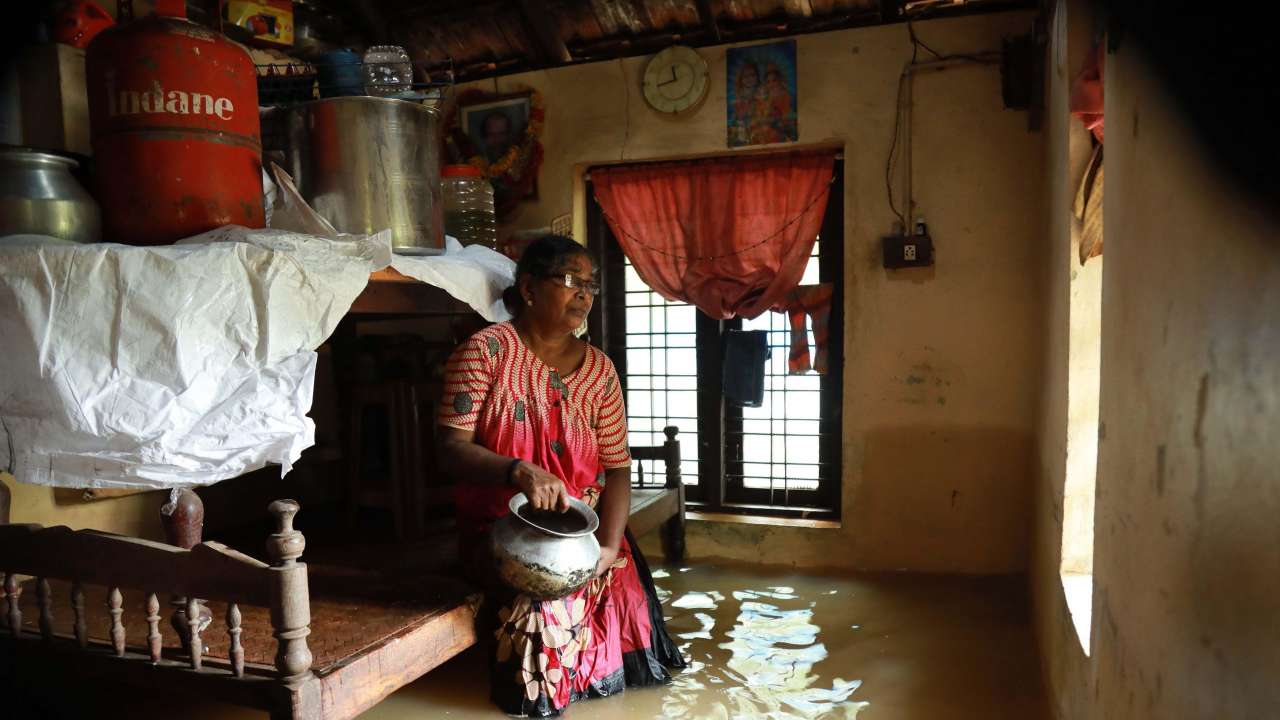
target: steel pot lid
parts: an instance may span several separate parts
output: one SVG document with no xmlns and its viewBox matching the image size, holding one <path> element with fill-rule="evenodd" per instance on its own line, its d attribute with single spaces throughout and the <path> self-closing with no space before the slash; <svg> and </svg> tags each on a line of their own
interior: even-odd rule
<svg viewBox="0 0 1280 720">
<path fill-rule="evenodd" d="M 74 158 L 63 155 L 20 146 L 0 145 L 0 158 L 32 162 L 59 164 L 72 168 L 77 167 L 80 163 Z"/>
</svg>

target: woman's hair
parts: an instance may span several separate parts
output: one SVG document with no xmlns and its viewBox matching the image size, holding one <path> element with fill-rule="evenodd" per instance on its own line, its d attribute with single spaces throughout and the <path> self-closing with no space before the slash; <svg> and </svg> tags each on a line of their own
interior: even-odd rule
<svg viewBox="0 0 1280 720">
<path fill-rule="evenodd" d="M 536 278 L 551 276 L 562 269 L 567 261 L 576 256 L 590 256 L 585 247 L 568 237 L 557 235 L 544 235 L 532 241 L 523 251 L 516 267 L 515 283 L 504 291 L 503 299 L 512 315 L 518 315 L 524 304 L 518 288 L 520 279 L 526 275 Z"/>
</svg>

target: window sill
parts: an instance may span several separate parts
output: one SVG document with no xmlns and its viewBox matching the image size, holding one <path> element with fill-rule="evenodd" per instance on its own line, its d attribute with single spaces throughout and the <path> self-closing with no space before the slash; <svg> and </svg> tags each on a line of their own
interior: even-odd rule
<svg viewBox="0 0 1280 720">
<path fill-rule="evenodd" d="M 1066 603 L 1083 652 L 1087 657 L 1090 653 L 1091 612 L 1093 581 L 1093 574 L 1062 573 L 1061 577 Z"/>
<path fill-rule="evenodd" d="M 686 519 L 707 522 L 729 523 L 786 527 L 794 527 L 824 529 L 838 529 L 842 527 L 840 520 L 793 518 L 713 512 L 703 512 L 690 510 L 686 512 Z"/>
</svg>

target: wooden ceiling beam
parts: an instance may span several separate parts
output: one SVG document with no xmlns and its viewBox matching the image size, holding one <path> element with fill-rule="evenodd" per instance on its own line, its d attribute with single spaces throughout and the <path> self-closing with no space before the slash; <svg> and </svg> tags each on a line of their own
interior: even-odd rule
<svg viewBox="0 0 1280 720">
<path fill-rule="evenodd" d="M 540 52 L 542 62 L 550 64 L 560 64 L 572 62 L 573 57 L 563 39 L 545 0 L 516 0 L 526 27 Z"/>
<path fill-rule="evenodd" d="M 630 0 L 630 4 L 633 12 L 643 27 L 651 31 L 657 31 L 661 30 L 655 21 L 653 14 L 649 11 L 648 0 Z"/>
<path fill-rule="evenodd" d="M 678 31 L 654 32 L 637 35 L 616 34 L 590 41 L 578 41 L 567 44 L 575 63 L 591 62 L 608 59 L 646 55 L 677 42 L 695 47 L 774 38 L 855 27 L 866 27 L 902 21 L 903 17 L 901 10 L 903 0 L 879 0 L 868 7 L 860 7 L 854 11 L 830 15 L 815 14 L 810 18 L 796 17 L 761 19 L 744 23 L 728 22 L 721 28 L 710 11 L 709 0 L 696 0 L 699 10 L 700 25 Z M 533 59 L 509 58 L 493 62 L 468 63 L 456 69 L 458 82 L 472 81 L 546 67 Z M 953 17 L 1035 8 L 1037 0 L 973 0 L 963 5 L 931 12 L 929 17 Z"/>
<path fill-rule="evenodd" d="M 783 4 L 788 16 L 795 17 L 811 18 L 814 13 L 811 0 L 783 0 Z"/>
<path fill-rule="evenodd" d="M 696 0 L 696 6 L 704 28 L 713 39 L 715 44 L 723 43 L 721 31 L 718 25 L 710 0 Z"/>
<path fill-rule="evenodd" d="M 492 14 L 512 8 L 511 0 L 477 0 L 469 5 L 456 7 L 442 7 L 430 4 L 412 5 L 399 9 L 392 18 L 394 21 L 415 20 L 423 20 L 431 22 L 454 22 L 463 18 L 472 18 L 478 15 Z"/>
</svg>

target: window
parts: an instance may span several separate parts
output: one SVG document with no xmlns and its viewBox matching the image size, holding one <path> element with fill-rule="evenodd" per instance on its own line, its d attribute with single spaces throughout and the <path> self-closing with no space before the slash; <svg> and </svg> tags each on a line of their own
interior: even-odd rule
<svg viewBox="0 0 1280 720">
<path fill-rule="evenodd" d="M 1094 547 L 1094 519 L 1096 496 L 1101 365 L 1101 319 L 1103 256 L 1093 257 L 1080 266 L 1078 258 L 1079 239 L 1073 238 L 1070 261 L 1074 267 L 1070 281 L 1067 404 L 1068 410 L 1063 507 L 1063 529 L 1060 572 L 1066 600 L 1083 650 L 1089 655 Z"/>
<path fill-rule="evenodd" d="M 698 417 L 697 310 L 691 305 L 666 300 L 648 288 L 627 261 L 623 275 L 625 314 L 625 359 L 618 365 L 625 390 L 630 444 L 634 446 L 661 445 L 665 440 L 663 428 L 672 424 L 680 429 L 682 475 L 686 484 L 697 486 L 699 477 L 698 455 L 699 439 Z"/>
<path fill-rule="evenodd" d="M 829 330 L 828 373 L 787 374 L 792 332 L 787 314 L 768 312 L 754 319 L 714 320 L 686 303 L 665 300 L 644 283 L 621 252 L 589 191 L 590 245 L 602 264 L 603 297 L 593 314 L 592 331 L 618 367 L 626 393 L 631 445 L 661 445 L 663 426 L 674 425 L 680 429 L 682 472 L 690 505 L 701 510 L 814 518 L 837 518 L 840 504 L 842 290 L 842 161 L 838 161 L 823 226 L 800 284 L 834 283 Z M 721 389 L 722 334 L 734 329 L 767 331 L 771 355 L 766 367 L 764 404 L 759 408 L 738 408 L 725 403 Z M 811 354 L 816 349 L 811 323 L 806 323 Z"/>
<path fill-rule="evenodd" d="M 824 471 L 831 460 L 822 453 L 823 423 L 822 377 L 811 371 L 800 376 L 787 373 L 791 333 L 787 315 L 770 312 L 753 319 L 734 322 L 744 330 L 762 330 L 768 332 L 771 355 L 766 367 L 764 404 L 759 408 L 725 407 L 726 498 L 765 507 L 821 506 L 823 500 L 817 496 L 825 479 L 837 484 L 839 479 Z M 816 242 L 801 285 L 819 283 L 822 242 Z M 809 346 L 815 347 L 812 326 L 807 331 Z"/>
<path fill-rule="evenodd" d="M 1064 269 L 1069 271 L 1067 370 L 1067 424 L 1064 478 L 1060 575 L 1065 599 L 1083 652 L 1089 655 L 1093 585 L 1094 529 L 1098 460 L 1099 408 L 1101 374 L 1103 278 L 1104 255 L 1091 256 L 1102 247 L 1102 223 L 1092 226 L 1093 232 L 1082 232 L 1081 222 L 1070 222 L 1069 252 Z M 1091 39 L 1099 36 L 1088 29 L 1095 19 L 1061 2 L 1054 11 L 1055 33 L 1060 67 L 1055 68 L 1057 100 L 1067 107 L 1068 79 L 1074 81 L 1095 51 Z M 1093 160 L 1099 159 L 1089 133 L 1076 118 L 1067 116 L 1060 125 L 1065 133 L 1067 180 L 1065 184 L 1075 203 L 1064 197 L 1059 201 L 1074 214 L 1079 212 L 1081 183 L 1087 182 Z M 1106 189 L 1093 185 L 1099 201 Z M 1084 226 L 1090 226 L 1086 209 Z"/>
</svg>

